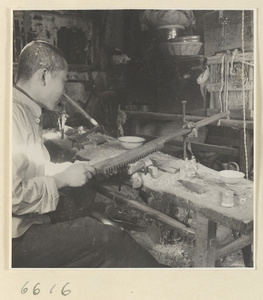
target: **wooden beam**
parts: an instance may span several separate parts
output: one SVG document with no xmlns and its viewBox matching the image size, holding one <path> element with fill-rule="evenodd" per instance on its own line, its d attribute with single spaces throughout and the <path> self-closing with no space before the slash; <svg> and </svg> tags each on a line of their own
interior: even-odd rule
<svg viewBox="0 0 263 300">
<path fill-rule="evenodd" d="M 240 120 L 232 120 L 234 119 L 227 120 L 224 119 L 220 120 L 220 126 L 225 127 L 239 128 L 243 128 L 244 126 L 244 122 Z M 253 130 L 254 124 L 254 123 L 255 122 L 246 120 L 246 128 L 252 130 Z"/>
<path fill-rule="evenodd" d="M 147 119 L 159 121 L 171 121 L 182 122 L 183 120 L 183 116 L 179 114 L 171 114 L 163 113 L 149 112 L 129 111 L 125 111 L 125 112 L 129 118 L 130 117 L 136 119 Z M 186 121 L 194 121 L 194 122 L 203 120 L 205 117 L 198 116 L 186 115 Z"/>
<path fill-rule="evenodd" d="M 192 142 L 191 145 L 193 151 L 208 152 L 213 152 L 231 156 L 239 156 L 239 150 L 234 148 L 227 147 L 215 145 L 205 144 Z M 183 142 L 181 141 L 171 141 L 171 142 L 167 144 L 177 146 L 181 147 L 183 146 Z"/>
<path fill-rule="evenodd" d="M 235 122 L 235 126 L 239 127 L 243 127 L 243 113 L 242 109 L 230 109 L 230 114 L 231 120 L 225 120 L 226 122 L 222 122 L 225 126 L 229 127 L 234 127 L 234 126 L 233 122 L 228 122 L 229 121 L 233 121 Z M 245 113 L 246 115 L 246 123 L 253 128 L 253 112 L 250 110 L 248 109 L 247 108 Z M 207 116 L 212 116 L 220 112 L 220 109 L 216 108 L 212 109 L 212 108 L 208 109 L 207 110 Z M 221 122 L 222 120 L 220 120 L 220 124 Z M 229 125 L 230 123 L 230 126 Z"/>
<path fill-rule="evenodd" d="M 241 236 L 241 237 L 224 245 L 218 246 L 216 250 L 216 257 L 217 259 L 223 256 L 225 256 L 236 251 L 241 249 L 251 244 L 253 239 L 252 236 L 244 235 Z"/>
<path fill-rule="evenodd" d="M 119 201 L 119 202 L 127 204 L 144 212 L 148 215 L 157 219 L 158 220 L 163 222 L 175 228 L 181 233 L 188 236 L 193 237 L 195 236 L 195 231 L 192 229 L 187 227 L 183 224 L 179 222 L 165 214 L 156 210 L 137 201 L 130 199 L 126 197 L 120 193 L 115 193 L 111 191 L 104 187 L 100 186 L 97 191 L 104 196 L 105 196 L 111 199 Z"/>
<path fill-rule="evenodd" d="M 141 112 L 129 111 L 125 111 L 128 117 L 135 119 L 142 120 L 165 121 L 174 122 L 178 122 L 182 123 L 183 120 L 183 116 L 178 114 L 154 113 L 156 112 Z M 241 120 L 229 119 L 221 119 L 220 122 L 220 126 L 225 127 L 243 128 L 244 124 L 245 123 Z M 186 121 L 192 121 L 194 122 L 199 121 L 204 119 L 204 117 L 198 116 L 186 115 Z M 246 125 L 247 129 L 253 129 L 253 126 L 254 122 L 252 121 L 247 120 Z M 208 115 L 213 115 L 219 111 L 218 109 L 208 109 Z M 231 116 L 233 119 L 235 113 L 236 114 L 240 115 L 242 111 L 238 110 L 237 111 L 233 111 L 231 112 Z M 251 111 L 247 111 L 247 116 L 248 114 L 251 119 Z M 210 124 L 207 126 L 216 126 L 219 124 Z"/>
<path fill-rule="evenodd" d="M 239 150 L 237 149 L 223 146 L 207 144 L 201 143 L 191 142 L 191 146 L 193 151 L 208 152 L 213 152 L 222 154 L 230 156 L 239 156 Z M 182 148 L 183 146 L 183 141 L 174 140 L 169 142 L 166 145 L 178 147 Z M 155 136 L 141 135 L 140 136 L 145 138 L 148 140 L 152 140 L 156 138 Z"/>
</svg>

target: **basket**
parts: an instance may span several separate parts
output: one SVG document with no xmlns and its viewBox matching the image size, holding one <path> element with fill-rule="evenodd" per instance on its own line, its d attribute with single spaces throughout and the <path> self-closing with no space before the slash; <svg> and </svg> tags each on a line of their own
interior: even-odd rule
<svg viewBox="0 0 263 300">
<path fill-rule="evenodd" d="M 171 43 L 161 43 L 159 46 L 161 51 L 163 55 L 167 57 L 185 55 L 198 55 L 201 53 L 201 49 L 203 44 L 202 42 L 175 42 Z"/>
</svg>

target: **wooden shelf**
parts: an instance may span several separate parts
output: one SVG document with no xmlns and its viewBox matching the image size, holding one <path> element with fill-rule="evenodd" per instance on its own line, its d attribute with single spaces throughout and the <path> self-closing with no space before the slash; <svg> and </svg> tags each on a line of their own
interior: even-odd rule
<svg viewBox="0 0 263 300">
<path fill-rule="evenodd" d="M 139 120 L 153 120 L 163 122 L 161 121 L 178 122 L 182 122 L 183 117 L 181 116 L 183 115 L 175 114 L 158 113 L 154 112 L 145 112 L 129 111 L 125 111 L 128 117 Z M 220 122 L 220 126 L 227 127 L 243 128 L 244 124 L 243 120 L 229 119 L 221 119 Z M 207 117 L 200 116 L 186 115 L 186 121 L 190 121 L 197 122 Z M 246 128 L 252 130 L 254 122 L 252 121 L 246 121 Z M 215 125 L 215 123 L 210 125 L 208 126 Z"/>
<path fill-rule="evenodd" d="M 175 55 L 171 56 L 168 60 L 168 58 L 163 60 L 159 60 L 159 63 L 163 63 L 166 62 L 170 63 L 172 61 L 177 61 L 175 62 L 182 61 L 186 61 L 200 59 L 205 59 L 205 56 L 203 55 Z"/>
</svg>

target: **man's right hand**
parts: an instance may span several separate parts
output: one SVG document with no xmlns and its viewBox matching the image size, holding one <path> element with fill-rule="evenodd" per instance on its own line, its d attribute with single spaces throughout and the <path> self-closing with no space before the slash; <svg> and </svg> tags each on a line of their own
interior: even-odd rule
<svg viewBox="0 0 263 300">
<path fill-rule="evenodd" d="M 68 168 L 64 170 L 64 171 L 53 176 L 55 180 L 58 189 L 59 189 L 66 186 L 74 187 L 78 187 L 83 185 L 89 181 L 96 173 L 96 171 L 93 167 L 83 162 L 74 164 Z"/>
</svg>

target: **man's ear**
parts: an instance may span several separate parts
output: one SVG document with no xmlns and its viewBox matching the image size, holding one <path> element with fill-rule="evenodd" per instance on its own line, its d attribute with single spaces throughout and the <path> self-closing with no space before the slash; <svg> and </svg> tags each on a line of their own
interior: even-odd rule
<svg viewBox="0 0 263 300">
<path fill-rule="evenodd" d="M 38 80 L 40 80 L 41 84 L 44 86 L 46 86 L 48 82 L 51 77 L 51 75 L 48 69 L 44 68 L 40 69 L 37 72 Z"/>
<path fill-rule="evenodd" d="M 46 81 L 47 69 L 42 69 L 41 74 L 41 80 L 44 86 L 46 85 Z"/>
</svg>

